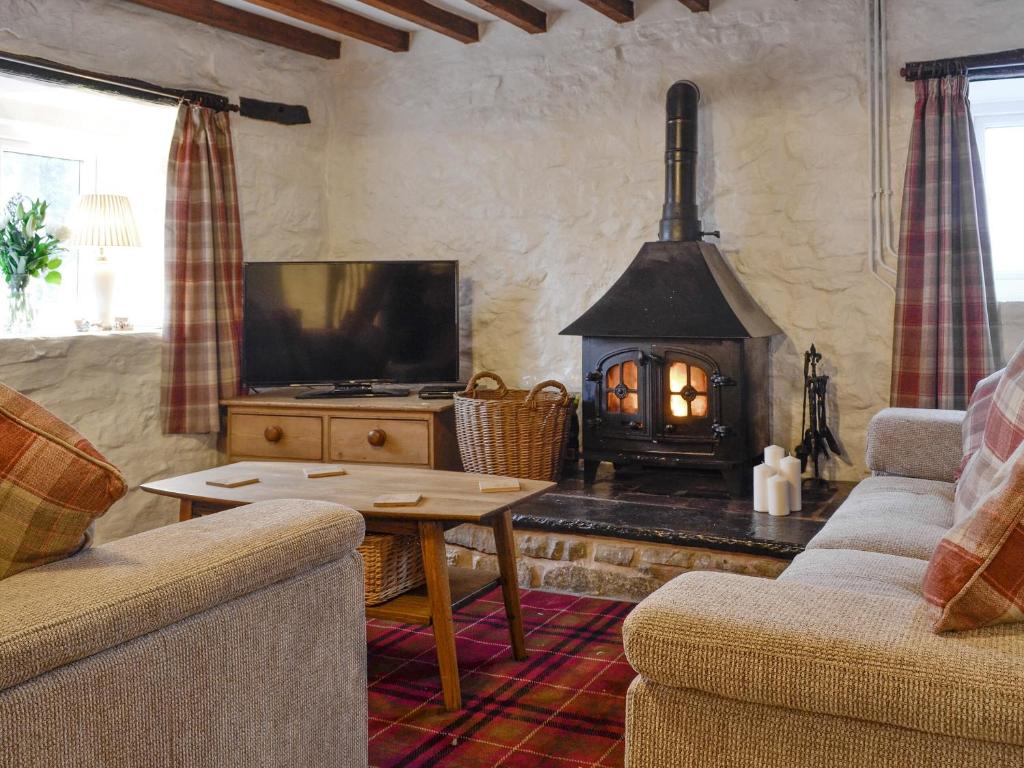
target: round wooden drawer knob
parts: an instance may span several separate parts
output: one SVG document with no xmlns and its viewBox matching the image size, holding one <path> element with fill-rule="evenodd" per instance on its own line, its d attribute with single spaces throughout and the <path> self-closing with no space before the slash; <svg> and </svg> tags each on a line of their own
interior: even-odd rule
<svg viewBox="0 0 1024 768">
<path fill-rule="evenodd" d="M 264 436 L 268 442 L 275 443 L 279 441 L 283 438 L 284 434 L 283 430 L 278 426 L 270 426 L 265 429 Z"/>
<path fill-rule="evenodd" d="M 371 429 L 367 435 L 367 440 L 370 445 L 376 447 L 380 447 L 385 444 L 387 437 L 386 432 L 381 429 Z"/>
</svg>

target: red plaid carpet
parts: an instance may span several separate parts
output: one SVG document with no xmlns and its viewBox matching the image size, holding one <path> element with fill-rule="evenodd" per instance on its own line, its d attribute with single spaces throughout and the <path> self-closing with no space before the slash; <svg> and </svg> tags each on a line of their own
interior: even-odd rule
<svg viewBox="0 0 1024 768">
<path fill-rule="evenodd" d="M 368 621 L 370 765 L 376 768 L 441 766 L 448 768 L 516 768 L 542 766 L 550 768 L 611 768 L 623 765 L 623 726 L 626 687 L 635 675 L 624 658 L 620 625 L 633 606 L 627 603 L 533 591 L 521 592 L 529 659 L 519 662 L 512 659 L 500 590 L 495 590 L 456 612 L 456 638 L 462 683 L 463 711 L 444 712 L 431 629 L 374 620 Z"/>
</svg>

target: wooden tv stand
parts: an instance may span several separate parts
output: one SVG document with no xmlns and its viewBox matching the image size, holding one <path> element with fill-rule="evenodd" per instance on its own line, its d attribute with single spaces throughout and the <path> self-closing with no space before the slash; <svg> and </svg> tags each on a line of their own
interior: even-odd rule
<svg viewBox="0 0 1024 768">
<path fill-rule="evenodd" d="M 454 424 L 454 406 L 452 400 L 422 400 L 418 396 L 379 398 L 343 398 L 316 400 L 295 400 L 296 390 L 287 389 L 221 400 L 221 404 L 227 408 L 227 452 L 229 461 L 270 460 L 313 462 L 351 462 L 452 470 L 462 470 Z"/>
</svg>

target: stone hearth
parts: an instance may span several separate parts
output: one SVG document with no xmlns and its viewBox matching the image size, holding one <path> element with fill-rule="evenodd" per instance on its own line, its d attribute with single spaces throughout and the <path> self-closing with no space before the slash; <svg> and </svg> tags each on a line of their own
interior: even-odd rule
<svg viewBox="0 0 1024 768">
<path fill-rule="evenodd" d="M 592 486 L 576 476 L 564 479 L 549 494 L 516 508 L 513 514 L 518 551 L 519 585 L 637 601 L 677 575 L 690 570 L 714 570 L 766 577 L 776 577 L 812 538 L 853 487 L 854 483 L 836 483 L 826 490 L 805 489 L 804 510 L 780 519 L 752 511 L 750 501 L 730 499 L 721 477 L 714 473 L 664 470 L 624 470 L 615 472 L 605 464 Z M 493 535 L 488 528 L 465 524 L 447 532 L 449 563 L 497 572 Z"/>
</svg>

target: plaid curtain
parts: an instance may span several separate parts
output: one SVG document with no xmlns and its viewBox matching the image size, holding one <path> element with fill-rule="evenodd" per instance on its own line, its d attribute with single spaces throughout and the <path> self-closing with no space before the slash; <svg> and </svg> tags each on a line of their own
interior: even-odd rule
<svg viewBox="0 0 1024 768">
<path fill-rule="evenodd" d="M 243 255 L 233 153 L 228 114 L 196 105 L 181 104 L 170 151 L 167 182 L 165 291 L 166 305 L 162 362 L 161 416 L 164 433 L 208 433 L 219 431 L 219 398 L 239 394 Z"/>
<path fill-rule="evenodd" d="M 902 407 L 964 409 L 977 382 L 994 370 L 998 346 L 994 285 L 982 176 L 969 105 L 967 77 L 958 75 L 915 82 L 916 103 L 903 197 L 890 403 Z"/>
</svg>

